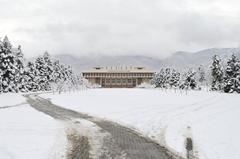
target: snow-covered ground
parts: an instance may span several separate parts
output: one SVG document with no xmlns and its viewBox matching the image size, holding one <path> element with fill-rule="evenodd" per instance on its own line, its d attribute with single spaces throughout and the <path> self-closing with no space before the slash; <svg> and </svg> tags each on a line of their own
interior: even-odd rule
<svg viewBox="0 0 240 159">
<path fill-rule="evenodd" d="M 12 93 L 6 93 L 4 94 L 0 94 L 0 108 L 3 107 L 13 106 L 16 105 L 24 103 L 25 101 L 24 97 L 20 94 Z"/>
<path fill-rule="evenodd" d="M 37 111 L 25 103 L 25 99 L 19 94 L 0 94 L 0 159 L 32 159 L 30 158 L 39 159 L 59 159 L 65 156 L 66 149 L 66 140 L 63 125 L 58 122 L 44 114 Z M 15 107 L 10 107 L 4 108 L 7 106 L 17 106 Z"/>
<path fill-rule="evenodd" d="M 240 139 L 240 127 L 238 122 L 240 121 L 240 96 L 237 94 L 226 94 L 213 92 L 197 91 L 192 91 L 188 93 L 170 90 L 169 91 L 154 89 L 91 89 L 85 91 L 56 95 L 47 94 L 41 95 L 44 97 L 51 98 L 53 103 L 65 107 L 90 114 L 91 115 L 100 117 L 115 121 L 138 130 L 142 133 L 156 140 L 162 144 L 166 144 L 181 154 L 185 154 L 184 144 L 184 140 L 187 136 L 191 135 L 194 141 L 195 150 L 198 151 L 201 159 L 240 159 L 240 153 L 239 147 Z"/>
</svg>

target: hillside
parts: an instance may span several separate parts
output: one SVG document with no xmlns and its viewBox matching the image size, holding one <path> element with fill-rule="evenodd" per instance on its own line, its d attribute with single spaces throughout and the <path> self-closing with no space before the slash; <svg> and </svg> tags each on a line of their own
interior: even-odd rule
<svg viewBox="0 0 240 159">
<path fill-rule="evenodd" d="M 64 64 L 71 65 L 74 69 L 79 71 L 84 70 L 91 68 L 95 66 L 112 66 L 116 65 L 135 66 L 143 66 L 147 67 L 151 69 L 157 70 L 162 67 L 173 67 L 182 68 L 193 67 L 197 67 L 200 65 L 207 67 L 211 64 L 211 60 L 212 56 L 216 54 L 223 58 L 224 60 L 222 61 L 226 61 L 226 59 L 234 53 L 238 56 L 240 56 L 240 48 L 212 48 L 210 49 L 203 50 L 196 52 L 182 52 L 184 51 L 174 53 L 173 55 L 169 57 L 164 59 L 160 59 L 155 57 L 136 55 L 137 56 L 132 55 L 126 56 L 106 56 L 108 55 L 100 56 L 82 56 L 82 57 L 74 55 L 66 54 L 58 55 L 55 57 L 64 63 Z"/>
</svg>

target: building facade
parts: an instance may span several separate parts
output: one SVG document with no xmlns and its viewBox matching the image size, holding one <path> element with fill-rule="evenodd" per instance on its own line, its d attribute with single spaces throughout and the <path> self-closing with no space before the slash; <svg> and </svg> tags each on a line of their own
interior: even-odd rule
<svg viewBox="0 0 240 159">
<path fill-rule="evenodd" d="M 87 71 L 83 71 L 83 77 L 89 81 L 90 83 L 99 85 L 104 88 L 132 88 L 137 86 L 143 83 L 143 82 L 147 83 L 151 82 L 150 81 L 153 77 L 155 72 L 147 70 L 143 67 L 121 67 L 118 66 L 114 67 L 95 67 L 94 69 Z"/>
</svg>

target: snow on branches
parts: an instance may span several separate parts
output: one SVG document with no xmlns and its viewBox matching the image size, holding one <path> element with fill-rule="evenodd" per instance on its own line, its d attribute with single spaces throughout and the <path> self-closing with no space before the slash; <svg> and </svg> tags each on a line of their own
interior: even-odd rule
<svg viewBox="0 0 240 159">
<path fill-rule="evenodd" d="M 12 46 L 8 38 L 9 37 L 5 37 L 3 41 L 0 40 L 0 93 L 15 92 L 25 92 L 32 91 L 30 92 L 43 91 L 56 91 L 60 92 L 68 90 L 75 90 L 81 88 L 84 83 L 83 77 L 74 73 L 71 67 L 60 64 L 60 62 L 56 60 L 53 60 L 49 53 L 45 52 L 42 56 L 37 57 L 34 61 L 29 61 L 26 65 L 20 45 L 17 49 Z"/>
<path fill-rule="evenodd" d="M 197 87 L 196 73 L 193 69 L 189 69 L 185 74 L 184 72 L 181 76 L 181 73 L 175 69 L 165 68 L 167 69 L 162 69 L 157 73 L 155 75 L 153 79 L 152 80 L 152 84 L 156 86 L 154 87 L 165 88 L 172 88 L 177 89 L 175 88 L 186 89 L 196 89 Z M 206 78 L 200 77 L 204 79 Z"/>
</svg>

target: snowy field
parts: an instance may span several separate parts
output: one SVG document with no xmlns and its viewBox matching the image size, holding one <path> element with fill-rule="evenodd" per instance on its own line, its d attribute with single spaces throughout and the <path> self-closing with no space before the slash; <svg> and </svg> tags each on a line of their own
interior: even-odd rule
<svg viewBox="0 0 240 159">
<path fill-rule="evenodd" d="M 22 94 L 0 94 L 0 159 L 32 159 L 30 158 L 38 159 L 59 159 L 65 156 L 65 148 L 66 140 L 65 138 L 64 129 L 60 123 L 49 117 L 35 110 L 25 103 L 25 98 L 20 95 Z M 15 107 L 8 107 L 13 106 Z"/>
<path fill-rule="evenodd" d="M 213 92 L 195 91 L 188 92 L 187 96 L 184 92 L 168 90 L 168 91 L 153 89 L 93 89 L 79 92 L 56 95 L 47 94 L 41 95 L 44 97 L 51 98 L 53 103 L 68 108 L 87 113 L 91 115 L 100 117 L 115 121 L 135 129 L 159 142 L 168 146 L 181 154 L 185 154 L 184 145 L 184 138 L 191 135 L 193 139 L 195 151 L 197 151 L 201 159 L 240 159 L 240 153 L 239 147 L 240 139 L 240 127 L 238 122 L 240 121 L 240 96 L 237 94 L 226 94 Z"/>
<path fill-rule="evenodd" d="M 24 103 L 25 102 L 25 98 L 20 94 L 12 93 L 6 93 L 4 94 L 0 94 L 0 108 L 2 107 L 6 107 L 13 106 Z"/>
</svg>

